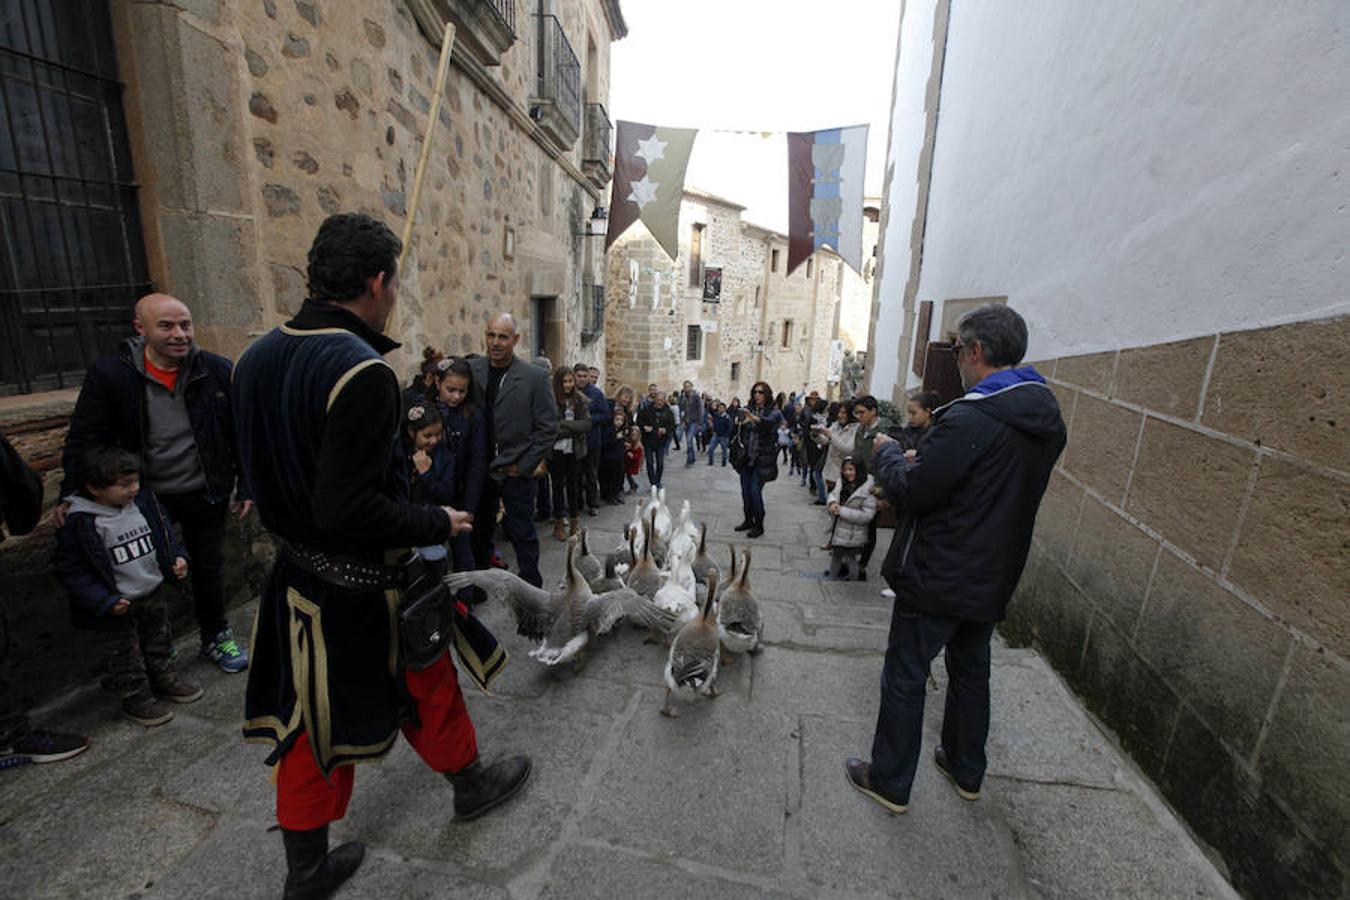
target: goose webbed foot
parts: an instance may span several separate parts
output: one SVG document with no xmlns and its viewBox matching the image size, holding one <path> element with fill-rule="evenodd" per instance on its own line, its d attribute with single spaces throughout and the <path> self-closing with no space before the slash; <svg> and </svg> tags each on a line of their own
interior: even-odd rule
<svg viewBox="0 0 1350 900">
<path fill-rule="evenodd" d="M 661 715 L 671 718 L 675 718 L 679 715 L 678 711 L 673 708 L 671 701 L 672 697 L 672 693 L 668 688 L 664 704 L 660 711 Z"/>
</svg>

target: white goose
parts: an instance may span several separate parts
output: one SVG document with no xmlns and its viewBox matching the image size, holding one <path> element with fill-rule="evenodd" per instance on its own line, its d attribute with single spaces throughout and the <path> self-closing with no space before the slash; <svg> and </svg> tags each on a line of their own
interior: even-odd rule
<svg viewBox="0 0 1350 900">
<path fill-rule="evenodd" d="M 651 601 L 659 608 L 675 616 L 678 621 L 692 618 L 698 611 L 698 599 L 696 589 L 696 583 L 692 566 L 692 551 L 687 551 L 678 555 L 672 555 L 670 568 L 665 583 L 656 591 Z"/>
<path fill-rule="evenodd" d="M 498 568 L 452 573 L 443 580 L 453 591 L 472 585 L 484 590 L 488 599 L 505 602 L 513 610 L 520 635 L 542 641 L 529 655 L 545 665 L 553 666 L 576 658 L 596 636 L 607 633 L 620 618 L 627 615 L 655 630 L 669 630 L 674 624 L 673 618 L 630 589 L 624 588 L 597 595 L 593 593 L 575 565 L 576 537 L 568 542 L 567 573 L 564 589 L 552 592 L 535 587 L 512 573 Z"/>
</svg>

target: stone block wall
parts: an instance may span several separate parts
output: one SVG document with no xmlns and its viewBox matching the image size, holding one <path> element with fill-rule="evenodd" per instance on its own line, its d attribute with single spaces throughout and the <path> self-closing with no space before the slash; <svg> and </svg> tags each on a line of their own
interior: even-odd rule
<svg viewBox="0 0 1350 900">
<path fill-rule="evenodd" d="M 335 211 L 365 211 L 402 232 L 433 93 L 440 45 L 427 39 L 403 0 L 330 3 L 317 0 L 247 0 L 182 4 L 113 0 L 114 19 L 152 275 L 160 286 L 183 297 L 194 309 L 204 345 L 234 357 L 253 337 L 290 316 L 305 297 L 306 252 L 320 221 Z M 581 346 L 583 280 L 599 275 L 588 256 L 585 222 L 605 195 L 580 173 L 581 139 L 571 148 L 557 148 L 528 116 L 537 69 L 534 5 L 516 2 L 516 40 L 494 68 L 457 58 L 451 67 L 432 145 L 412 247 L 401 276 L 400 306 L 389 331 L 405 345 L 390 358 L 400 371 L 414 368 L 428 344 L 450 353 L 482 352 L 482 324 L 497 309 L 515 313 L 529 347 L 534 336 L 531 297 L 556 297 L 554 351 L 569 360 L 603 357 L 603 347 Z M 604 103 L 608 90 L 609 28 L 600 0 L 561 0 L 553 6 L 585 70 L 588 41 L 598 49 L 592 81 L 582 86 L 587 98 Z"/>
<path fill-rule="evenodd" d="M 1051 381 L 1069 427 L 1069 442 L 1040 508 L 1030 561 L 1002 629 L 1011 640 L 1039 645 L 1202 838 L 1219 850 L 1238 889 L 1250 896 L 1343 897 L 1350 889 L 1350 608 L 1350 375 L 1342 359 L 1350 340 L 1350 316 L 1036 363 Z"/>
<path fill-rule="evenodd" d="M 812 378 L 811 364 L 813 356 L 817 266 L 825 254 L 817 254 L 809 261 L 811 276 L 807 276 L 808 261 L 804 261 L 789 275 L 787 271 L 788 245 L 786 238 L 775 237 L 770 246 L 770 258 L 774 249 L 779 251 L 778 269 L 767 271 L 765 287 L 769 305 L 766 311 L 765 348 L 758 378 L 768 382 L 775 392 L 786 392 L 801 387 Z M 783 324 L 787 319 L 792 321 L 789 345 L 785 347 L 782 340 Z M 820 386 L 823 390 L 824 372 L 822 363 Z"/>
</svg>

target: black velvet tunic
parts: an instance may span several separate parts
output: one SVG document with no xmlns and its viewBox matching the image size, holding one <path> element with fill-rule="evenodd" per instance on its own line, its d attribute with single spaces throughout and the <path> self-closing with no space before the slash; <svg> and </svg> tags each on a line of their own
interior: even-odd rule
<svg viewBox="0 0 1350 900">
<path fill-rule="evenodd" d="M 341 306 L 308 300 L 294 320 L 255 341 L 235 366 L 232 396 L 242 469 L 251 484 L 257 509 L 267 530 L 292 545 L 378 563 L 407 548 L 447 540 L 450 519 L 438 508 L 408 504 L 405 484 L 391 465 L 400 424 L 401 398 L 398 380 L 381 355 L 398 346 Z M 298 569 L 282 554 L 269 574 L 262 594 L 253 640 L 246 700 L 245 738 L 275 745 L 269 763 L 285 752 L 303 729 L 308 731 L 318 764 L 325 773 L 341 765 L 381 756 L 393 744 L 402 715 L 395 591 L 358 591 L 336 588 Z"/>
</svg>

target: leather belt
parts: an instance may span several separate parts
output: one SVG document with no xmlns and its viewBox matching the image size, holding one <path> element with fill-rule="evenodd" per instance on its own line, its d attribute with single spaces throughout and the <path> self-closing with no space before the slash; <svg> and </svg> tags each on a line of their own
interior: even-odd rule
<svg viewBox="0 0 1350 900">
<path fill-rule="evenodd" d="M 377 590 L 400 589 L 407 585 L 407 573 L 403 567 L 384 565 L 357 560 L 339 555 L 297 546 L 288 543 L 282 548 L 286 558 L 300 569 L 333 586 L 350 590 Z"/>
</svg>

